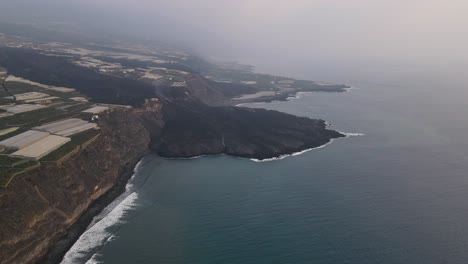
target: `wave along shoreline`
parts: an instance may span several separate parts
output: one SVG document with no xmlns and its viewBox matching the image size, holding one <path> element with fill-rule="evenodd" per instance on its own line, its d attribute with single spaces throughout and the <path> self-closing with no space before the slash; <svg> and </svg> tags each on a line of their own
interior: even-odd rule
<svg viewBox="0 0 468 264">
<path fill-rule="evenodd" d="M 123 218 L 125 217 L 127 212 L 135 209 L 138 205 L 138 194 L 133 189 L 133 180 L 142 166 L 143 159 L 137 163 L 134 169 L 134 173 L 127 183 L 125 192 L 122 194 L 102 210 L 102 212 L 95 216 L 85 232 L 84 232 L 67 252 L 62 259 L 61 264 L 73 264 L 84 263 L 89 264 L 100 263 L 98 260 L 99 255 L 95 252 L 89 259 L 85 260 L 90 254 L 103 246 L 108 242 L 114 239 L 115 235 L 107 229 L 118 224 L 124 224 Z"/>
<path fill-rule="evenodd" d="M 100 248 L 117 237 L 107 229 L 118 224 L 126 223 L 122 220 L 128 211 L 132 210 L 137 207 L 138 194 L 133 191 L 133 183 L 132 181 L 142 166 L 143 159 L 137 163 L 134 169 L 134 173 L 127 184 L 125 192 L 118 197 L 110 204 L 103 209 L 101 213 L 94 217 L 92 222 L 87 229 L 79 238 L 65 255 L 61 264 L 73 264 L 84 263 L 82 261 L 94 251 L 94 253 L 86 260 L 85 264 L 94 264 L 101 263 L 98 259 L 102 256 L 95 250 Z M 280 160 L 290 157 L 298 156 L 313 150 L 324 148 L 337 139 L 331 139 L 330 141 L 320 146 L 289 154 L 285 154 L 280 156 L 261 160 L 257 159 L 248 159 L 255 162 L 268 162 Z M 285 101 L 292 101 L 315 92 L 298 92 L 295 96 L 287 97 Z M 204 157 L 209 155 L 200 155 L 195 157 L 183 158 L 167 158 L 165 159 L 184 160 L 191 160 Z M 339 132 L 345 135 L 345 137 L 364 136 L 362 133 L 353 133 Z M 248 104 L 263 104 L 267 102 L 255 102 L 253 103 L 243 103 L 235 106 L 242 106 Z M 347 93 L 354 87 L 346 88 Z M 267 103 L 275 103 L 276 101 Z"/>
<path fill-rule="evenodd" d="M 280 160 L 290 157 L 297 156 L 301 155 L 310 151 L 319 149 L 324 148 L 335 141 L 337 139 L 331 139 L 330 141 L 322 145 L 312 148 L 307 149 L 289 154 L 280 155 L 280 156 L 261 160 L 259 159 L 250 159 L 251 161 L 258 162 L 268 162 Z M 346 136 L 347 137 L 361 136 L 365 136 L 364 135 L 363 133 L 354 133 L 338 132 Z"/>
</svg>

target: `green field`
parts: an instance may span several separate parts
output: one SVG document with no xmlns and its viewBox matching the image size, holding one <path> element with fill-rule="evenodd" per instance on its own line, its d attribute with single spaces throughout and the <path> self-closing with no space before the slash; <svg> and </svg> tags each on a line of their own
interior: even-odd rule
<svg viewBox="0 0 468 264">
<path fill-rule="evenodd" d="M 0 118 L 0 129 L 6 129 L 15 126 L 21 127 L 18 130 L 7 135 L 8 137 L 12 135 L 16 132 L 20 130 L 24 131 L 35 126 L 42 125 L 42 124 L 62 119 L 74 117 L 80 117 L 82 113 L 80 112 L 90 107 L 91 103 L 85 103 L 83 104 L 75 104 L 63 110 L 51 107 L 36 110 L 17 114 L 11 116 Z M 1 138 L 4 136 L 0 136 L 0 140 Z"/>
<path fill-rule="evenodd" d="M 5 117 L 0 119 L 1 128 L 15 126 L 25 127 L 23 126 L 31 127 L 62 118 L 67 116 L 68 114 L 67 112 L 55 109 L 56 108 L 45 108 L 37 110 L 16 114 L 12 116 Z"/>
<path fill-rule="evenodd" d="M 7 81 L 6 85 L 9 91 L 13 94 L 17 94 L 31 92 L 40 92 L 45 93 L 51 96 L 58 97 L 62 100 L 65 101 L 70 101 L 69 98 L 74 97 L 83 96 L 76 92 L 68 92 L 66 93 L 53 90 L 49 89 L 46 89 L 36 86 L 20 82 L 15 82 Z"/>
<path fill-rule="evenodd" d="M 28 129 L 21 128 L 19 129 L 18 129 L 10 133 L 0 136 L 0 141 L 2 141 L 8 138 L 12 137 L 21 133 L 25 132 Z"/>
<path fill-rule="evenodd" d="M 10 157 L 4 155 L 0 155 L 0 187 L 5 188 L 14 176 L 25 171 L 30 168 L 39 164 L 37 161 L 30 160 Z"/>
<path fill-rule="evenodd" d="M 0 155 L 0 167 L 12 167 L 17 164 L 23 161 L 23 159 L 19 158 L 11 157 L 4 155 Z"/>
<path fill-rule="evenodd" d="M 12 128 L 8 128 L 0 130 L 0 136 L 3 136 L 11 133 L 19 129 L 19 127 L 10 127 Z"/>
<path fill-rule="evenodd" d="M 78 134 L 71 137 L 71 141 L 67 143 L 58 149 L 52 152 L 43 158 L 42 157 L 41 161 L 52 162 L 58 161 L 61 158 L 68 154 L 74 150 L 79 146 L 84 144 L 97 135 L 100 134 L 100 130 L 89 130 L 91 131 L 86 131 Z"/>
<path fill-rule="evenodd" d="M 5 155 L 0 155 L 0 187 L 5 188 L 14 176 L 26 171 L 31 168 L 40 164 L 38 161 L 34 161 L 20 158 L 12 157 Z M 66 144 L 48 155 L 40 160 L 47 162 L 53 162 L 57 161 L 74 150 L 78 147 L 84 144 L 99 134 L 100 134 L 100 130 L 90 130 L 78 134 L 71 137 L 71 141 Z M 19 133 L 23 131 L 20 129 L 14 132 L 14 133 L 18 132 Z"/>
</svg>

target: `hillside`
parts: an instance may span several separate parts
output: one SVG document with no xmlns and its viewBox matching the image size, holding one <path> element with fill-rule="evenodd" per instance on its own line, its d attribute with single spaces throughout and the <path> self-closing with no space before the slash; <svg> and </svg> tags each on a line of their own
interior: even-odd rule
<svg viewBox="0 0 468 264">
<path fill-rule="evenodd" d="M 7 148 L 0 149 L 3 183 L 0 190 L 0 263 L 57 263 L 97 213 L 122 191 L 137 161 L 150 150 L 164 157 L 182 158 L 213 154 L 226 154 L 245 158 L 266 159 L 319 146 L 344 135 L 327 128 L 325 121 L 299 117 L 274 111 L 231 106 L 246 102 L 282 99 L 299 91 L 315 91 L 342 92 L 347 87 L 343 85 L 328 85 L 271 75 L 254 73 L 251 68 L 236 64 L 214 64 L 186 52 L 122 44 L 106 46 L 89 44 L 49 43 L 29 41 L 12 36 L 0 35 L 0 66 L 6 89 L 0 90 L 0 140 L 7 140 L 16 135 L 51 122 L 84 122 L 98 129 L 72 136 L 67 143 L 44 157 L 39 156 L 32 162 L 25 156 L 13 158 L 13 152 Z M 103 109 L 95 113 L 89 109 Z M 25 148 L 36 146 L 33 142 Z"/>
</svg>

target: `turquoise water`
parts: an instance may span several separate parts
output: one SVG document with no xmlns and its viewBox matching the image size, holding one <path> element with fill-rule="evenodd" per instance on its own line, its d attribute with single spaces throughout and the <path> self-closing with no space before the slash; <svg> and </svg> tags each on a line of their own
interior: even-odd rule
<svg viewBox="0 0 468 264">
<path fill-rule="evenodd" d="M 468 142 L 466 138 L 468 106 L 463 83 L 438 76 L 418 76 L 369 82 L 350 81 L 356 88 L 345 94 L 318 93 L 304 94 L 290 101 L 251 105 L 327 120 L 339 131 L 365 134 L 337 140 L 323 148 L 278 161 L 259 163 L 248 160 L 226 156 L 213 156 L 187 160 L 166 160 L 151 154 L 143 159 L 129 185 L 126 193 L 102 214 L 66 256 L 64 263 L 243 263 L 357 263 L 468 263 Z"/>
</svg>

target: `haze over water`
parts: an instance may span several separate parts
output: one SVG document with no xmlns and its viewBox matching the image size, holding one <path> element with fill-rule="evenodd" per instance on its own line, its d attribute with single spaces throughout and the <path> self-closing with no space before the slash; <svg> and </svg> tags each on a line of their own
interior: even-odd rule
<svg viewBox="0 0 468 264">
<path fill-rule="evenodd" d="M 65 263 L 88 263 L 292 263 L 468 263 L 468 257 L 468 151 L 466 138 L 468 107 L 463 90 L 466 83 L 463 77 L 447 71 L 436 75 L 433 71 L 400 69 L 374 69 L 374 75 L 364 71 L 345 72 L 348 76 L 339 71 L 313 71 L 311 79 L 321 78 L 332 82 L 334 73 L 338 82 L 348 78 L 355 89 L 348 93 L 309 93 L 291 101 L 250 105 L 250 107 L 262 107 L 314 118 L 323 118 L 332 124 L 332 128 L 340 131 L 366 134 L 337 140 L 325 147 L 279 161 L 258 163 L 249 160 L 225 156 L 216 156 L 187 160 L 166 160 L 151 154 L 142 160 L 129 188 L 131 203 L 114 206 L 114 218 L 105 217 L 107 233 L 97 226 L 94 231 L 104 235 L 102 241 L 87 242 L 88 246 L 77 258 L 78 245 L 67 256 L 76 256 L 74 260 Z"/>
</svg>

